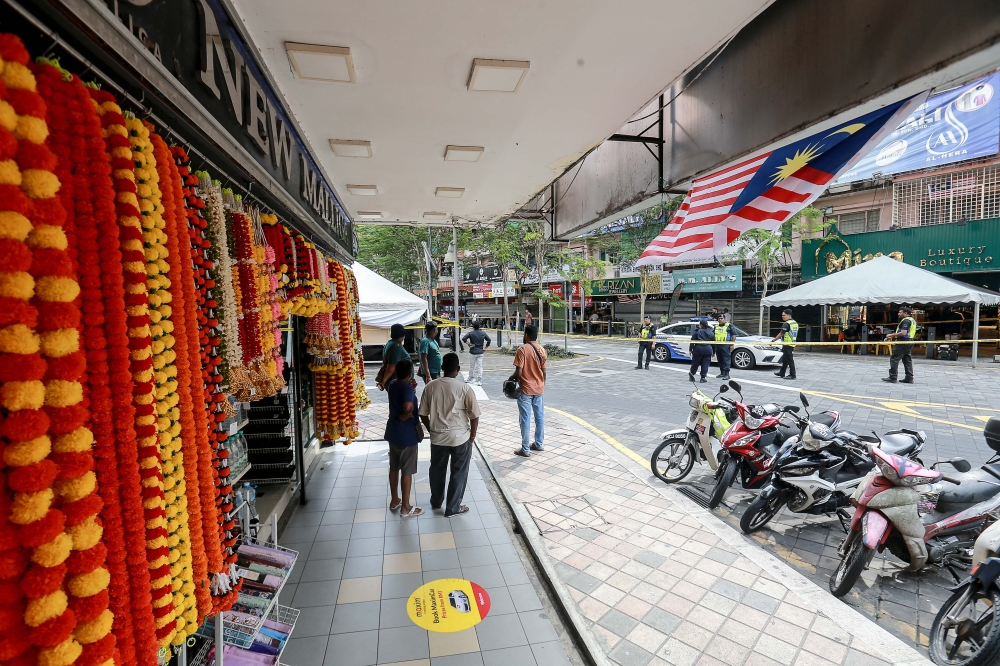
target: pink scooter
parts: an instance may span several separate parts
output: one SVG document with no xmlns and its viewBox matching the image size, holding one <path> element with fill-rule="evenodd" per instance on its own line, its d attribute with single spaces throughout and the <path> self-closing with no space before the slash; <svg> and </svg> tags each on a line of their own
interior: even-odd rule
<svg viewBox="0 0 1000 666">
<path fill-rule="evenodd" d="M 887 548 L 897 557 L 909 563 L 909 571 L 916 571 L 928 564 L 970 563 L 974 542 L 983 529 L 994 521 L 1000 508 L 1000 465 L 988 464 L 970 475 L 971 465 L 960 457 L 945 461 L 962 474 L 962 478 L 950 478 L 933 469 L 924 468 L 913 460 L 892 455 L 873 445 L 870 451 L 876 467 L 860 485 L 851 500 L 857 508 L 852 518 L 850 531 L 839 548 L 842 560 L 830 581 L 830 590 L 837 598 L 847 594 L 870 563 L 875 553 Z M 942 480 L 961 487 L 944 489 L 938 482 Z"/>
</svg>

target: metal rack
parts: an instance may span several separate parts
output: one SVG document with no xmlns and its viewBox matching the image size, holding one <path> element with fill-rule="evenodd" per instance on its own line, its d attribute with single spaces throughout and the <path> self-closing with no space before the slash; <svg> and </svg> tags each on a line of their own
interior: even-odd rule
<svg viewBox="0 0 1000 666">
<path fill-rule="evenodd" d="M 236 435 L 228 438 L 225 445 L 229 452 L 228 462 L 230 469 L 229 482 L 234 486 L 239 480 L 251 467 L 248 457 L 247 445 L 242 432 L 237 432 Z"/>
<path fill-rule="evenodd" d="M 300 610 L 275 603 L 266 619 L 284 624 L 290 626 L 289 636 L 291 636 L 300 614 Z M 217 664 L 217 659 L 209 657 L 209 654 L 216 641 L 212 639 L 206 639 L 199 651 L 191 663 L 191 666 L 222 666 Z M 283 666 L 280 661 L 281 656 L 287 646 L 287 640 L 279 652 L 277 659 L 278 666 Z"/>
</svg>

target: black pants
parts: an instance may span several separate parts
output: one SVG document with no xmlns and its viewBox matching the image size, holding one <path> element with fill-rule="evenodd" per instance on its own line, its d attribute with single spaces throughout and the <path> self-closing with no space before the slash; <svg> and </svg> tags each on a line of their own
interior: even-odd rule
<svg viewBox="0 0 1000 666">
<path fill-rule="evenodd" d="M 724 377 L 729 375 L 729 373 L 731 366 L 731 351 L 727 345 L 716 345 L 716 355 L 720 371 L 720 375 Z"/>
<path fill-rule="evenodd" d="M 689 373 L 692 376 L 696 374 L 700 367 L 700 374 L 702 378 L 707 378 L 712 356 L 711 352 L 706 353 L 695 351 L 692 355 L 691 367 Z"/>
<path fill-rule="evenodd" d="M 902 360 L 905 374 L 905 379 L 913 379 L 912 349 L 912 345 L 894 345 L 890 360 L 889 377 L 893 379 L 897 378 L 900 360 Z"/>
<path fill-rule="evenodd" d="M 471 459 L 472 440 L 458 447 L 431 445 L 431 453 L 429 473 L 429 483 L 431 491 L 431 496 L 430 500 L 432 508 L 439 508 L 444 501 L 446 517 L 458 512 L 463 498 L 467 483 Z M 445 479 L 450 466 L 450 478 L 447 488 L 447 499 L 445 503 Z"/>
<path fill-rule="evenodd" d="M 779 372 L 779 376 L 785 376 L 787 368 L 789 377 L 796 377 L 795 362 L 794 364 L 793 352 L 794 348 L 791 346 L 783 346 L 782 351 L 781 364 Z"/>
<path fill-rule="evenodd" d="M 645 352 L 645 367 L 649 366 L 652 350 L 652 342 L 639 342 L 638 355 L 637 367 L 643 366 L 643 355 Z"/>
</svg>

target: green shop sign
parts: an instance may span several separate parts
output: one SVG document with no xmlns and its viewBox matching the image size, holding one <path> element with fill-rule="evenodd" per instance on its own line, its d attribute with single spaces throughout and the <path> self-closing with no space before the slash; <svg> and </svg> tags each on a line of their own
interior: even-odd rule
<svg viewBox="0 0 1000 666">
<path fill-rule="evenodd" d="M 682 293 L 734 291 L 742 291 L 742 265 L 713 268 L 687 269 L 673 271 L 674 285 L 684 284 Z"/>
<path fill-rule="evenodd" d="M 824 276 L 882 256 L 888 256 L 900 261 L 936 272 L 963 272 L 996 270 L 1000 259 L 996 252 L 1000 247 L 1000 219 L 970 221 L 963 225 L 952 223 L 919 227 L 901 228 L 894 232 L 886 231 L 839 235 L 835 233 L 821 239 L 807 239 L 802 241 L 802 278 L 806 280 Z"/>
<path fill-rule="evenodd" d="M 626 295 L 639 295 L 643 293 L 640 276 L 595 280 L 591 280 L 591 296 L 596 297 Z M 647 274 L 645 293 L 648 295 L 661 293 L 662 281 L 661 272 Z"/>
</svg>

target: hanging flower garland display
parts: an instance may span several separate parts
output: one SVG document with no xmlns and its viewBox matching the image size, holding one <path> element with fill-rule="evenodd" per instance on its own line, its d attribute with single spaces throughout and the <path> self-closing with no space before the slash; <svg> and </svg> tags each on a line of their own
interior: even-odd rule
<svg viewBox="0 0 1000 666">
<path fill-rule="evenodd" d="M 275 269 L 276 252 L 268 243 L 264 233 L 259 213 L 254 208 L 250 215 L 253 225 L 254 259 L 257 265 L 257 275 L 262 343 L 264 354 L 264 368 L 267 378 L 270 395 L 275 395 L 286 386 L 282 376 L 283 362 L 280 353 L 281 336 L 280 329 L 281 312 L 278 303 L 279 276 Z"/>
<path fill-rule="evenodd" d="M 95 440 L 94 451 L 84 450 L 59 454 L 60 476 L 79 489 L 92 488 L 86 496 L 63 505 L 68 525 L 85 523 L 101 511 L 105 540 L 86 550 L 74 552 L 67 562 L 71 573 L 95 575 L 107 562 L 110 584 L 89 595 L 78 595 L 71 585 L 71 605 L 78 622 L 74 635 L 84 648 L 77 663 L 103 664 L 113 657 L 117 642 L 120 663 L 136 663 L 131 618 L 127 604 L 128 577 L 125 567 L 117 478 L 103 469 L 94 475 L 96 451 L 101 459 L 113 454 L 115 438 L 109 359 L 127 362 L 127 350 L 124 346 L 124 294 L 121 287 L 120 268 L 109 160 L 104 150 L 100 122 L 83 82 L 51 63 L 35 67 L 40 93 L 49 107 L 50 146 L 59 159 L 56 173 L 62 183 L 60 195 L 67 213 L 66 229 L 73 229 L 81 287 L 81 299 L 84 312 L 82 332 L 86 347 L 90 418 L 89 425 Z M 102 292 L 102 251 L 98 239 L 103 232 L 109 235 L 112 243 L 110 288 Z M 98 494 L 97 485 L 102 480 L 110 481 L 108 491 Z M 121 614 L 117 634 L 111 633 L 116 611 Z M 111 317 L 106 316 L 105 294 L 110 296 Z M 110 590 L 117 599 L 110 610 Z"/>
<path fill-rule="evenodd" d="M 4 356 L 0 378 L 0 403 L 7 413 L 2 425 L 5 484 L 13 491 L 10 503 L 5 500 L 3 569 L 0 580 L 12 582 L 20 577 L 20 595 L 5 585 L 4 595 L 12 599 L 12 612 L 6 613 L 0 659 L 57 666 L 73 664 L 84 650 L 73 634 L 79 623 L 68 597 L 92 596 L 108 585 L 108 571 L 102 566 L 79 574 L 70 556 L 97 547 L 103 534 L 94 509 L 73 514 L 79 522 L 70 525 L 63 509 L 93 493 L 93 479 L 81 480 L 78 468 L 65 475 L 59 464 L 59 455 L 89 452 L 93 443 L 83 399 L 84 354 L 80 350 L 80 288 L 64 225 L 67 215 L 57 195 L 61 183 L 54 172 L 57 157 L 44 145 L 48 135 L 45 103 L 37 93 L 36 80 L 27 65 L 29 55 L 16 37 L 0 34 L 0 120 L 4 127 L 0 193 L 3 235 L 0 251 L 5 271 L 0 274 L 0 296 L 5 302 L 0 351 Z"/>
<path fill-rule="evenodd" d="M 345 275 L 348 285 L 348 308 L 349 324 L 351 328 L 354 377 L 356 400 L 356 409 L 365 410 L 371 403 L 364 384 L 364 369 L 361 330 L 361 322 L 359 312 L 359 297 L 357 279 L 350 269 L 344 268 Z"/>
<path fill-rule="evenodd" d="M 202 526 L 208 569 L 212 579 L 210 604 L 214 611 L 227 610 L 232 606 L 242 582 L 235 570 L 235 542 L 234 496 L 229 480 L 228 452 L 224 446 L 229 434 L 222 424 L 230 414 L 231 407 L 223 390 L 223 338 L 219 331 L 217 313 L 221 311 L 220 284 L 214 278 L 217 265 L 209 257 L 213 254 L 208 232 L 209 222 L 200 214 L 207 206 L 196 192 L 200 179 L 189 171 L 187 153 L 181 148 L 175 146 L 172 150 L 179 176 L 183 179 L 182 195 L 190 242 L 190 256 L 196 297 L 202 376 L 192 378 L 202 391 L 209 411 L 206 428 L 199 433 L 198 450 L 198 477 L 202 508 Z"/>
<path fill-rule="evenodd" d="M 90 91 L 97 102 L 113 171 L 122 255 L 130 355 L 130 371 L 134 383 L 133 396 L 135 415 L 136 446 L 141 484 L 141 514 L 124 512 L 128 546 L 134 548 L 133 538 L 144 545 L 150 579 L 148 588 L 153 609 L 153 627 L 136 627 L 136 635 L 152 636 L 160 646 L 170 645 L 176 627 L 169 554 L 169 546 L 158 433 L 150 302 L 147 290 L 146 256 L 137 183 L 132 147 L 125 119 L 113 96 L 102 91 Z M 133 606 L 143 611 L 145 592 L 133 586 Z M 122 487 L 136 480 L 123 472 L 118 479 Z M 132 623 L 143 622 L 137 613 Z M 144 516 L 141 524 L 137 519 L 137 515 Z M 143 193 L 150 188 L 143 184 Z"/>
</svg>

